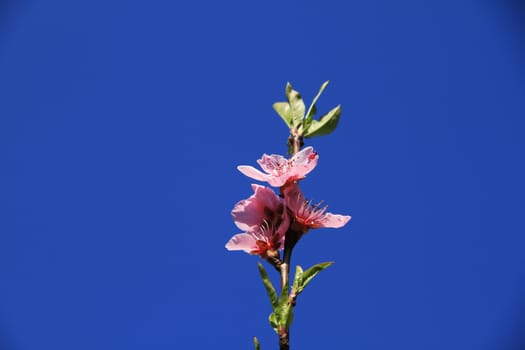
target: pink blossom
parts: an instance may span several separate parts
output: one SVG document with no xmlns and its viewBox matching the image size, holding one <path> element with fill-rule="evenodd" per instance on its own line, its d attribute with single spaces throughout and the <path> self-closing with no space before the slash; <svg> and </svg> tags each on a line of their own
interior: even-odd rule
<svg viewBox="0 0 525 350">
<path fill-rule="evenodd" d="M 291 181 L 303 179 L 306 175 L 314 169 L 317 164 L 318 158 L 318 154 L 314 151 L 312 147 L 306 147 L 289 159 L 274 154 L 270 155 L 264 154 L 257 162 L 265 173 L 251 166 L 238 166 L 238 170 L 245 175 L 256 180 L 268 182 L 271 186 L 280 187 Z"/>
<path fill-rule="evenodd" d="M 241 250 L 254 255 L 259 255 L 264 258 L 271 252 L 275 252 L 283 247 L 283 240 L 274 230 L 270 225 L 262 225 L 261 226 L 252 231 L 247 232 L 234 235 L 226 244 L 226 248 L 231 251 L 237 250 Z"/>
<path fill-rule="evenodd" d="M 282 199 L 276 195 L 272 189 L 267 187 L 255 184 L 252 184 L 252 188 L 255 193 L 247 199 L 239 201 L 234 207 L 232 211 L 232 216 L 235 223 L 239 229 L 246 231 L 252 230 L 258 227 L 266 220 L 273 223 L 276 218 L 273 216 L 280 216 L 276 213 L 280 210 L 282 213 Z"/>
<path fill-rule="evenodd" d="M 234 207 L 232 211 L 232 216 L 237 227 L 245 232 L 233 236 L 226 245 L 227 250 L 242 250 L 248 253 L 266 256 L 267 252 L 271 250 L 276 251 L 283 248 L 284 236 L 289 226 L 289 219 L 284 207 L 283 200 L 274 193 L 270 188 L 254 184 L 252 187 L 255 193 L 247 199 L 239 201 Z"/>
<path fill-rule="evenodd" d="M 326 212 L 327 206 L 314 205 L 310 202 L 305 200 L 304 196 L 296 182 L 287 185 L 284 191 L 285 203 L 287 207 L 292 213 L 295 225 L 304 233 L 313 228 L 339 228 L 344 226 L 351 218 L 350 216 L 345 216 Z"/>
</svg>

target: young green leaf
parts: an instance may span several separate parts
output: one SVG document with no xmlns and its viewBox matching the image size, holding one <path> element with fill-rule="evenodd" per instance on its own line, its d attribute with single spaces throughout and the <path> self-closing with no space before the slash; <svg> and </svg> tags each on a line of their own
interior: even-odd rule
<svg viewBox="0 0 525 350">
<path fill-rule="evenodd" d="M 329 82 L 330 81 L 325 81 L 321 86 L 317 94 L 314 98 L 306 114 L 304 124 L 304 129 L 308 129 L 313 117 L 316 113 L 316 105 L 315 105 L 318 99 L 324 90 L 327 86 Z"/>
<path fill-rule="evenodd" d="M 303 270 L 301 266 L 297 265 L 292 288 L 294 291 L 298 291 L 297 290 L 302 283 L 303 277 Z"/>
<path fill-rule="evenodd" d="M 284 121 L 288 127 L 289 128 L 293 127 L 292 126 L 292 116 L 289 104 L 288 102 L 277 102 L 273 104 L 273 108 Z"/>
<path fill-rule="evenodd" d="M 307 130 L 302 134 L 307 138 L 317 136 L 326 135 L 334 131 L 337 126 L 341 113 L 341 107 L 342 106 L 338 105 L 320 118 L 319 120 L 311 120 L 311 124 L 309 125 Z"/>
<path fill-rule="evenodd" d="M 288 100 L 289 106 L 291 112 L 292 122 L 293 127 L 298 127 L 302 123 L 305 113 L 305 105 L 301 96 L 299 92 L 293 89 L 289 81 L 286 86 L 286 95 Z"/>
<path fill-rule="evenodd" d="M 280 306 L 276 308 L 274 312 L 277 323 L 280 328 L 284 327 L 288 330 L 290 326 L 293 319 L 293 312 L 292 305 L 289 304 L 288 297 L 286 297 L 286 299 L 281 298 L 279 305 Z"/>
<path fill-rule="evenodd" d="M 260 262 L 258 262 L 258 266 L 259 270 L 262 280 L 268 295 L 273 309 L 275 309 L 278 305 L 278 299 L 276 291 L 266 272 L 266 271 L 263 266 Z"/>
<path fill-rule="evenodd" d="M 291 325 L 293 321 L 294 316 L 293 313 L 293 309 L 289 304 L 286 316 L 286 321 L 285 326 L 287 330 L 289 330 Z"/>
<path fill-rule="evenodd" d="M 260 344 L 257 338 L 258 337 L 253 336 L 255 337 L 253 338 L 255 350 L 260 350 Z"/>
<path fill-rule="evenodd" d="M 278 315 L 277 310 L 276 308 L 275 311 L 270 314 L 269 317 L 269 322 L 271 326 L 278 335 L 279 333 L 279 327 L 280 321 L 279 323 L 280 316 L 280 312 Z"/>
<path fill-rule="evenodd" d="M 285 327 L 287 330 L 293 319 L 292 304 L 291 306 L 288 299 L 289 293 L 287 288 L 286 288 L 282 290 L 278 303 L 269 316 L 269 321 L 273 329 L 279 334 L 279 329 Z"/>
<path fill-rule="evenodd" d="M 325 263 L 320 263 L 313 266 L 306 270 L 302 275 L 302 280 L 297 290 L 297 294 L 300 294 L 313 278 L 320 272 L 328 267 L 334 263 L 332 262 L 323 262 Z"/>
</svg>

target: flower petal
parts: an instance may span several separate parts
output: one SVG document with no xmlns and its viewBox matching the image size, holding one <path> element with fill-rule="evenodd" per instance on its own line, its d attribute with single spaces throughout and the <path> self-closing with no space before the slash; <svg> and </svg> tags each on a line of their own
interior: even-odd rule
<svg viewBox="0 0 525 350">
<path fill-rule="evenodd" d="M 257 248 L 256 241 L 254 237 L 248 233 L 235 234 L 225 245 L 225 248 L 231 251 L 241 250 L 247 253 L 252 253 L 250 252 Z"/>
<path fill-rule="evenodd" d="M 263 154 L 262 158 L 257 161 L 257 162 L 266 173 L 273 174 L 287 171 L 288 163 L 288 159 L 280 155 L 274 154 L 269 155 Z"/>
<path fill-rule="evenodd" d="M 305 148 L 293 156 L 290 161 L 291 165 L 291 170 L 289 176 L 291 179 L 298 180 L 303 178 L 316 167 L 319 158 L 318 153 L 313 150 L 313 147 L 310 146 Z"/>
<path fill-rule="evenodd" d="M 351 216 L 347 216 L 336 214 L 329 213 L 325 213 L 321 219 L 319 221 L 316 226 L 317 227 L 332 228 L 340 228 L 344 226 L 351 218 Z"/>
<path fill-rule="evenodd" d="M 281 203 L 280 198 L 269 188 L 264 186 L 253 184 L 252 187 L 255 193 L 247 199 L 239 201 L 234 207 L 232 211 L 232 216 L 234 221 L 238 228 L 244 231 L 252 231 L 260 226 L 265 221 L 271 221 L 273 215 L 272 214 L 277 211 Z"/>
<path fill-rule="evenodd" d="M 263 173 L 257 169 L 251 166 L 248 166 L 242 165 L 237 167 L 237 168 L 240 172 L 246 176 L 259 181 L 268 181 L 268 179 L 269 175 Z"/>
<path fill-rule="evenodd" d="M 303 194 L 296 182 L 290 182 L 283 190 L 285 202 L 287 207 L 291 209 L 294 213 L 298 212 L 301 207 L 305 205 L 305 199 Z"/>
</svg>

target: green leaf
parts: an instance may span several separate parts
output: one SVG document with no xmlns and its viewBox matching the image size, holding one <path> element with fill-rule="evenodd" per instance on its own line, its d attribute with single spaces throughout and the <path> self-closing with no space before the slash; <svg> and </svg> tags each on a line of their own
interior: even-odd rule
<svg viewBox="0 0 525 350">
<path fill-rule="evenodd" d="M 290 325 L 293 320 L 293 311 L 291 306 L 288 302 L 288 298 L 284 299 L 282 297 L 279 305 L 270 316 L 270 322 L 278 334 L 279 328 L 283 328 L 289 329 Z"/>
<path fill-rule="evenodd" d="M 273 311 L 269 316 L 269 320 L 270 324 L 277 334 L 279 334 L 279 329 L 283 328 L 289 329 L 290 325 L 293 320 L 293 309 L 288 300 L 289 294 L 288 289 L 286 288 L 282 290 L 278 303 L 276 307 L 274 307 Z"/>
<path fill-rule="evenodd" d="M 284 121 L 289 128 L 293 127 L 292 126 L 292 116 L 289 104 L 288 102 L 277 102 L 273 104 L 273 108 Z"/>
<path fill-rule="evenodd" d="M 288 288 L 283 288 L 283 289 L 281 292 L 281 293 L 278 304 L 279 306 L 280 307 L 281 307 L 286 304 L 287 304 L 288 300 L 289 292 Z"/>
<path fill-rule="evenodd" d="M 278 305 L 278 300 L 276 291 L 273 285 L 269 279 L 265 269 L 264 269 L 263 265 L 259 262 L 258 261 L 258 266 L 261 277 L 267 293 L 269 297 L 272 307 L 274 310 Z"/>
<path fill-rule="evenodd" d="M 306 270 L 302 275 L 302 280 L 297 290 L 297 294 L 300 294 L 304 289 L 316 275 L 320 272 L 333 264 L 333 262 L 323 262 L 325 263 L 320 263 L 313 266 Z"/>
<path fill-rule="evenodd" d="M 339 105 L 334 108 L 324 115 L 318 120 L 311 120 L 311 123 L 305 131 L 303 136 L 307 138 L 317 136 L 326 135 L 332 132 L 337 126 L 341 113 L 341 106 Z"/>
<path fill-rule="evenodd" d="M 293 313 L 293 308 L 290 306 L 289 306 L 287 311 L 286 320 L 285 326 L 287 330 L 289 330 L 291 325 L 293 321 L 294 316 Z"/>
<path fill-rule="evenodd" d="M 301 266 L 297 265 L 293 283 L 293 290 L 297 291 L 300 286 L 301 284 L 302 286 L 303 274 L 303 270 Z"/>
<path fill-rule="evenodd" d="M 289 329 L 291 323 L 293 319 L 293 312 L 292 307 L 289 302 L 289 293 L 288 288 L 284 288 L 286 289 L 282 290 L 281 295 L 279 301 L 279 305 L 278 309 L 280 314 L 279 320 L 280 322 L 279 326 Z"/>
<path fill-rule="evenodd" d="M 257 338 L 257 337 L 254 336 L 253 340 L 254 342 L 254 346 L 256 350 L 260 350 L 260 344 Z"/>
<path fill-rule="evenodd" d="M 280 325 L 279 319 L 280 314 L 276 313 L 276 310 L 269 315 L 269 321 L 271 326 L 278 335 L 279 331 L 279 323 Z"/>
<path fill-rule="evenodd" d="M 313 117 L 316 113 L 316 105 L 315 105 L 318 99 L 324 90 L 327 86 L 329 82 L 330 81 L 325 81 L 321 86 L 317 94 L 314 98 L 306 114 L 304 124 L 304 129 L 308 129 Z"/>
<path fill-rule="evenodd" d="M 292 122 L 293 127 L 298 127 L 302 123 L 305 113 L 305 105 L 301 96 L 299 92 L 293 89 L 289 81 L 286 86 L 286 94 L 288 101 L 291 114 Z"/>
</svg>

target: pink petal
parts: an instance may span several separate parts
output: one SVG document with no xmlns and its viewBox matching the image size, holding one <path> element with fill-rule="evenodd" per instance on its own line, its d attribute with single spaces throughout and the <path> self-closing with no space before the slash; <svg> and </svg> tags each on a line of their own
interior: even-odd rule
<svg viewBox="0 0 525 350">
<path fill-rule="evenodd" d="M 237 203 L 234 207 L 232 211 L 232 216 L 234 221 L 238 228 L 244 231 L 249 231 L 253 228 L 258 226 L 262 221 L 262 213 L 258 213 L 255 211 L 247 210 L 250 204 L 248 200 L 242 200 Z"/>
<path fill-rule="evenodd" d="M 288 180 L 289 178 L 289 174 L 284 174 L 284 175 L 272 177 L 270 176 L 267 180 L 267 181 L 271 186 L 276 187 L 280 187 L 284 185 Z"/>
<path fill-rule="evenodd" d="M 263 207 L 268 208 L 272 210 L 276 210 L 281 203 L 280 199 L 273 191 L 273 190 L 267 187 L 255 184 L 252 184 L 252 188 L 255 194 L 255 197 L 259 200 Z"/>
<path fill-rule="evenodd" d="M 268 181 L 268 175 L 263 173 L 260 171 L 251 166 L 247 166 L 241 165 L 243 166 L 238 166 L 237 168 L 240 172 L 246 176 L 259 181 Z"/>
<path fill-rule="evenodd" d="M 265 172 L 270 174 L 282 172 L 284 170 L 285 172 L 288 164 L 288 159 L 284 158 L 283 156 L 274 154 L 270 155 L 263 154 L 262 158 L 257 161 L 257 162 Z"/>
<path fill-rule="evenodd" d="M 317 227 L 332 228 L 339 228 L 344 226 L 351 218 L 351 216 L 346 216 L 335 214 L 329 213 L 325 213 L 323 217 L 319 222 L 319 226 Z"/>
<path fill-rule="evenodd" d="M 290 161 L 292 165 L 290 174 L 289 175 L 290 178 L 299 180 L 303 178 L 316 167 L 319 158 L 318 153 L 313 150 L 313 147 L 309 146 L 294 155 Z"/>
<path fill-rule="evenodd" d="M 237 234 L 232 237 L 227 243 L 225 247 L 231 251 L 241 250 L 247 253 L 251 253 L 253 249 L 257 248 L 256 241 L 250 234 L 246 233 L 240 233 L 242 234 Z"/>
<path fill-rule="evenodd" d="M 298 182 L 290 182 L 284 189 L 284 199 L 287 207 L 289 207 L 295 214 L 305 203 L 305 199 L 303 194 L 297 183 Z"/>
<path fill-rule="evenodd" d="M 292 160 L 297 163 L 299 164 L 303 163 L 307 163 L 309 161 L 309 157 L 311 157 L 312 153 L 316 154 L 312 146 L 310 146 L 303 149 L 294 155 L 293 154 Z"/>
<path fill-rule="evenodd" d="M 289 228 L 290 224 L 290 217 L 287 210 L 284 210 L 281 219 L 281 221 L 277 229 L 276 228 L 275 234 L 278 238 L 279 245 L 278 249 L 283 249 L 284 247 L 284 243 L 285 235 Z"/>
<path fill-rule="evenodd" d="M 268 214 L 277 210 L 280 204 L 280 199 L 270 188 L 254 184 L 252 187 L 254 191 L 253 195 L 247 199 L 239 201 L 234 207 L 232 211 L 233 219 L 238 228 L 244 231 L 251 231 L 260 226 L 265 220 L 269 219 Z"/>
</svg>

